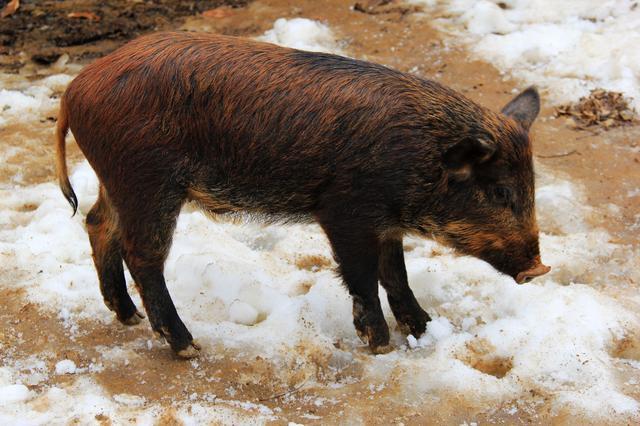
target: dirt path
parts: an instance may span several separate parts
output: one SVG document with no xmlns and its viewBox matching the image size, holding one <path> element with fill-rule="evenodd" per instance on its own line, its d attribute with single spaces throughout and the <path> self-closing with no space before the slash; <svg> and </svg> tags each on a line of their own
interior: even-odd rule
<svg viewBox="0 0 640 426">
<path fill-rule="evenodd" d="M 131 328 L 89 321 L 78 326 L 85 332 L 76 337 L 48 312 L 26 301 L 19 291 L 10 290 L 12 281 L 34 279 L 38 271 L 17 271 L 4 268 L 0 284 L 4 308 L 0 316 L 1 357 L 20 358 L 36 353 L 49 354 L 50 369 L 62 355 L 82 366 L 99 359 L 105 368 L 92 376 L 112 394 L 130 393 L 144 396 L 148 402 L 161 404 L 165 409 L 159 423 L 175 423 L 173 402 L 187 399 L 190 394 L 214 394 L 223 399 L 231 399 L 227 388 L 233 386 L 242 392 L 242 399 L 276 410 L 279 424 L 294 421 L 301 423 L 350 423 L 459 424 L 469 419 L 480 422 L 529 423 L 579 421 L 565 413 L 550 413 L 544 395 L 534 395 L 536 409 L 510 414 L 506 407 L 485 407 L 451 394 L 436 395 L 431 403 L 410 394 L 400 401 L 393 382 L 383 389 L 373 389 L 362 377 L 360 358 L 370 356 L 365 353 L 355 354 L 355 362 L 337 369 L 331 366 L 332 361 L 319 352 L 314 359 L 315 365 L 291 366 L 295 373 L 281 374 L 266 360 L 245 358 L 222 348 L 215 354 L 206 354 L 196 363 L 177 361 L 157 344 L 149 348 L 146 342 L 153 337 L 146 324 Z M 348 54 L 442 81 L 485 105 L 498 109 L 512 96 L 512 90 L 518 83 L 504 78 L 489 64 L 469 60 L 464 49 L 448 42 L 428 24 L 429 18 L 406 8 L 387 8 L 377 15 L 354 11 L 351 2 L 338 0 L 256 1 L 244 8 L 228 9 L 222 18 L 190 17 L 182 28 L 241 35 L 257 35 L 270 28 L 278 17 L 303 17 L 326 22 L 345 43 Z M 588 203 L 596 209 L 591 218 L 593 225 L 607 229 L 616 240 L 639 247 L 640 196 L 629 196 L 630 191 L 640 186 L 640 128 L 630 127 L 594 133 L 570 130 L 561 119 L 552 118 L 553 110 L 546 106 L 534 128 L 535 151 L 539 168 L 550 170 L 584 186 Z M 0 185 L 6 187 L 44 182 L 53 179 L 52 119 L 45 117 L 27 129 L 17 124 L 0 129 L 0 138 L 5 141 L 0 153 L 8 158 L 0 167 Z M 136 348 L 127 365 L 106 360 L 101 351 L 119 342 L 129 342 Z M 48 70 L 26 65 L 21 72 L 36 76 L 46 74 Z M 353 383 L 334 389 L 325 385 L 349 376 Z M 36 386 L 64 384 L 67 376 L 59 376 Z M 297 349 L 306 354 L 314 353 L 313 341 Z M 81 158 L 76 148 L 69 144 L 73 161 Z M 626 350 L 637 350 L 633 339 Z M 103 424 L 109 424 L 109 419 L 95 418 Z M 329 403 L 317 404 L 319 396 Z M 227 408 L 243 411 L 221 401 Z M 638 390 L 628 392 L 638 398 Z M 630 282 L 631 289 L 639 283 Z"/>
</svg>

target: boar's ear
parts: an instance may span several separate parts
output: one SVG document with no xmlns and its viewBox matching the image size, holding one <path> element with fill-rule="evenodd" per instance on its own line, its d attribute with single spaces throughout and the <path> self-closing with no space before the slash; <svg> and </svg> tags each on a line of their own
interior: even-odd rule
<svg viewBox="0 0 640 426">
<path fill-rule="evenodd" d="M 502 109 L 502 113 L 512 118 L 521 124 L 524 129 L 528 131 L 540 110 L 540 98 L 537 89 L 533 86 L 528 88 L 513 99 Z"/>
<path fill-rule="evenodd" d="M 489 140 L 480 138 L 465 138 L 447 149 L 443 157 L 443 163 L 453 178 L 460 181 L 468 179 L 471 175 L 473 166 L 487 161 L 492 157 L 496 150 L 495 143 Z"/>
</svg>

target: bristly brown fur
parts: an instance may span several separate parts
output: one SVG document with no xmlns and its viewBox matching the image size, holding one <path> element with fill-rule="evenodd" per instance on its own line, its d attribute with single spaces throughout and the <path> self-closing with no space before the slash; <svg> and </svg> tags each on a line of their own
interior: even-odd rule
<svg viewBox="0 0 640 426">
<path fill-rule="evenodd" d="M 70 186 L 64 161 L 64 137 L 68 126 L 101 182 L 101 195 L 89 218 L 91 238 L 103 295 L 124 323 L 138 314 L 123 286 L 122 259 L 126 262 L 139 288 L 153 328 L 166 337 L 177 354 L 192 353 L 197 347 L 176 312 L 165 286 L 162 270 L 180 207 L 190 199 L 214 215 L 243 212 L 270 220 L 317 221 L 327 234 L 344 280 L 353 298 L 356 329 L 376 352 L 383 351 L 389 339 L 377 294 L 378 280 L 386 287 L 394 314 L 404 329 L 418 334 L 429 320 L 408 287 L 402 252 L 402 235 L 411 231 L 435 236 L 464 252 L 485 259 L 501 271 L 513 276 L 531 266 L 539 251 L 533 201 L 533 171 L 527 131 L 536 114 L 537 91 L 531 89 L 509 105 L 507 111 L 516 111 L 515 119 L 487 110 L 445 86 L 375 64 L 329 54 L 305 52 L 238 38 L 173 31 L 143 37 L 86 67 L 70 85 L 63 97 L 57 136 L 57 165 L 62 191 L 76 209 L 77 201 Z"/>
</svg>

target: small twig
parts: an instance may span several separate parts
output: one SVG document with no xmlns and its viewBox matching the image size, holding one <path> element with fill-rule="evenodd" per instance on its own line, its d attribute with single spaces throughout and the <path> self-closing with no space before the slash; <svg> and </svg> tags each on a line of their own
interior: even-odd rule
<svg viewBox="0 0 640 426">
<path fill-rule="evenodd" d="M 557 158 L 569 156 L 573 154 L 579 153 L 576 151 L 578 150 L 572 150 L 570 151 L 565 153 L 550 155 L 537 155 L 537 157 L 546 159 L 549 158 Z"/>
<path fill-rule="evenodd" d="M 580 130 L 584 130 L 590 134 L 580 136 L 575 138 L 575 140 L 579 140 L 595 136 L 599 136 L 601 132 L 597 131 L 593 131 L 589 129 L 588 129 L 585 128 Z"/>
<path fill-rule="evenodd" d="M 594 136 L 598 136 L 600 134 L 600 130 L 596 129 L 593 129 L 583 126 L 575 128 L 578 130 L 582 130 L 587 132 Z"/>
<path fill-rule="evenodd" d="M 303 386 L 307 383 L 308 379 L 308 376 L 301 384 L 294 388 L 288 391 L 278 394 L 265 398 L 259 399 L 259 402 L 262 402 L 275 399 L 279 399 L 279 398 L 287 396 L 297 392 L 301 390 Z"/>
</svg>

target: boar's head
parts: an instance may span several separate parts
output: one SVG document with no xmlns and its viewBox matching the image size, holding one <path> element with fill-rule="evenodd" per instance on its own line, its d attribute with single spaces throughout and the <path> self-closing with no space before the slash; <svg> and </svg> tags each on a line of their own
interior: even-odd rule
<svg viewBox="0 0 640 426">
<path fill-rule="evenodd" d="M 443 154 L 443 162 L 447 177 L 446 210 L 440 210 L 436 234 L 448 244 L 462 252 L 485 260 L 498 270 L 513 277 L 519 284 L 550 271 L 540 260 L 538 229 L 535 212 L 534 174 L 531 145 L 528 134 L 529 129 L 540 109 L 539 96 L 535 88 L 528 88 L 504 107 L 500 115 L 489 114 L 482 131 L 460 140 L 447 148 Z"/>
</svg>

